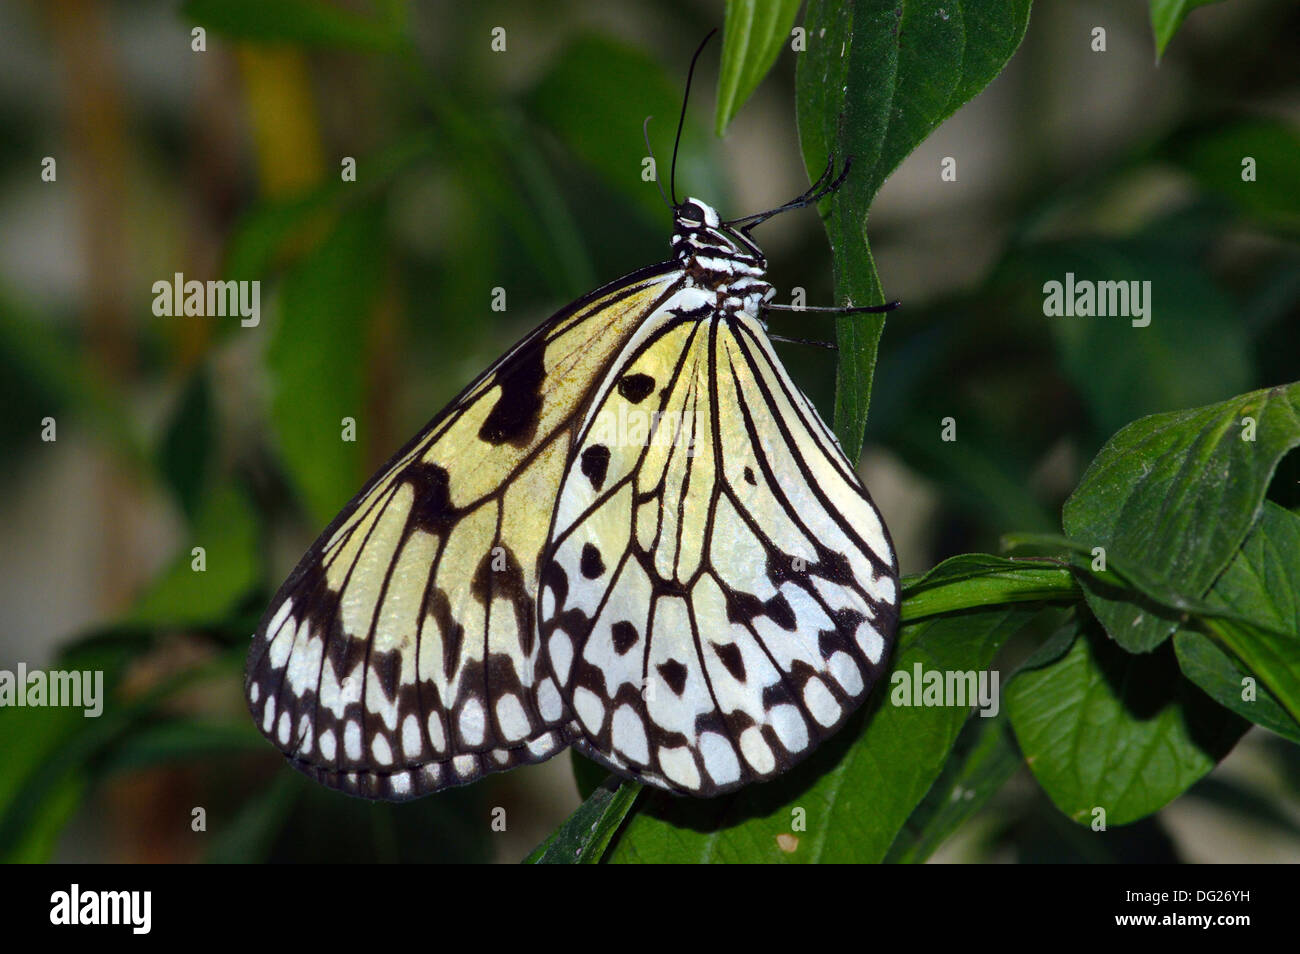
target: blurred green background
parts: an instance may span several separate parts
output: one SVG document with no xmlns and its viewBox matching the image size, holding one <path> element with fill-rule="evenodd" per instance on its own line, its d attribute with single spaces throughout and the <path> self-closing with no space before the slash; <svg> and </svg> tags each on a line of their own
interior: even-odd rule
<svg viewBox="0 0 1300 954">
<path fill-rule="evenodd" d="M 239 692 L 244 650 L 267 600 L 323 526 L 382 461 L 509 344 L 568 299 L 667 254 L 669 216 L 642 171 L 644 116 L 665 178 L 688 56 L 722 16 L 721 2 L 266 4 L 231 2 L 34 0 L 0 7 L 0 376 L 4 546 L 0 548 L 0 667 L 102 668 L 109 693 L 102 719 L 63 709 L 0 709 L 0 857 L 12 860 L 519 860 L 579 803 L 568 756 L 403 806 L 373 805 L 330 792 L 293 772 L 251 724 Z M 1063 0 L 1035 7 L 1026 39 L 1006 71 L 908 158 L 880 192 L 869 222 L 885 293 L 906 303 L 887 322 L 861 469 L 892 530 L 904 572 L 917 572 L 956 552 L 994 550 L 1006 531 L 1059 532 L 1059 506 L 1105 438 L 1144 413 L 1203 404 L 1300 376 L 1300 8 L 1286 0 L 1231 0 L 1194 11 L 1157 66 L 1145 3 Z M 945 860 L 1300 860 L 1300 762 L 1296 748 L 1254 728 L 1212 775 L 1158 814 L 1097 843 L 1055 811 L 1026 774 L 1016 779 L 937 856 Z M 794 54 L 788 48 L 721 140 L 712 133 L 718 46 L 704 56 L 678 164 L 678 193 L 699 195 L 732 216 L 774 206 L 806 188 L 794 116 Z M 1121 321 L 1044 319 L 1041 285 L 1064 274 L 1154 281 L 1158 318 L 1139 333 Z M 801 286 L 809 303 L 831 304 L 830 252 L 816 214 L 784 215 L 759 230 L 781 298 Z M 154 316 L 152 284 L 184 277 L 261 280 L 261 319 Z M 823 410 L 829 407 L 836 359 L 829 351 L 780 345 L 787 366 Z M 831 338 L 831 324 L 805 315 L 772 319 L 777 334 Z M 1300 461 L 1281 467 L 1271 497 L 1289 508 L 1300 504 Z M 957 442 L 938 440 L 946 416 L 960 419 Z M 1241 156 L 1257 159 L 1258 180 L 1241 182 Z M 944 158 L 956 159 L 957 181 L 939 181 Z M 506 832 L 489 827 L 496 806 L 507 808 Z M 1096 26 L 1106 29 L 1106 52 L 1091 50 Z M 339 439 L 347 417 L 356 420 L 356 442 Z M 205 572 L 191 570 L 194 546 L 204 547 Z M 505 289 L 507 309 L 491 310 L 493 289 Z M 42 440 L 43 419 L 55 419 L 57 440 Z"/>
</svg>

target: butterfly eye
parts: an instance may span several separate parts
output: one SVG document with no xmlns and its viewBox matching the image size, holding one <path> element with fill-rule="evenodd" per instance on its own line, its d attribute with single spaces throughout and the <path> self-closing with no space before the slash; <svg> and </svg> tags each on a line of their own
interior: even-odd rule
<svg viewBox="0 0 1300 954">
<path fill-rule="evenodd" d="M 694 203 L 686 203 L 681 206 L 678 211 L 678 217 L 680 221 L 690 224 L 702 224 L 704 221 L 704 214 L 702 209 Z"/>
</svg>

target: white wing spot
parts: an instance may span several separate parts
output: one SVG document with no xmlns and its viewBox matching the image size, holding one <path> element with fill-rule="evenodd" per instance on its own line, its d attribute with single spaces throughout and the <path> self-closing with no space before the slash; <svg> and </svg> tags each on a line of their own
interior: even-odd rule
<svg viewBox="0 0 1300 954">
<path fill-rule="evenodd" d="M 528 742 L 526 747 L 533 757 L 540 760 L 546 758 L 558 748 L 558 739 L 555 733 L 548 732 Z"/>
<path fill-rule="evenodd" d="M 769 713 L 770 722 L 783 746 L 791 753 L 797 753 L 807 747 L 809 740 L 807 726 L 798 708 L 789 704 L 775 706 Z"/>
<path fill-rule="evenodd" d="M 812 716 L 823 726 L 830 726 L 838 719 L 841 713 L 841 708 L 829 690 L 821 680 L 816 677 L 809 677 L 803 689 L 803 696 L 805 705 Z"/>
<path fill-rule="evenodd" d="M 883 653 L 883 639 L 877 630 L 867 620 L 859 624 L 855 635 L 855 639 L 862 651 L 873 664 L 879 664 Z"/>
<path fill-rule="evenodd" d="M 377 763 L 383 766 L 391 765 L 393 759 L 393 755 L 390 744 L 385 736 L 381 733 L 377 733 L 372 740 L 372 754 Z"/>
<path fill-rule="evenodd" d="M 699 737 L 699 749 L 707 771 L 717 785 L 726 785 L 734 782 L 740 779 L 740 767 L 735 751 L 729 741 L 723 736 L 715 732 L 706 732 Z"/>
<path fill-rule="evenodd" d="M 275 721 L 275 696 L 268 696 L 263 715 L 263 722 L 262 727 L 264 734 L 269 736 Z"/>
<path fill-rule="evenodd" d="M 362 753 L 360 725 L 358 721 L 350 720 L 344 728 L 344 747 L 347 757 L 351 760 L 355 761 L 360 759 Z"/>
<path fill-rule="evenodd" d="M 326 761 L 334 761 L 336 753 L 336 739 L 332 730 L 326 730 L 320 734 L 319 741 L 320 752 Z"/>
<path fill-rule="evenodd" d="M 643 765 L 649 763 L 649 747 L 644 725 L 640 717 L 631 705 L 623 704 L 615 711 L 612 721 L 612 746 L 633 761 Z"/>
<path fill-rule="evenodd" d="M 423 750 L 423 741 L 421 737 L 419 722 L 415 714 L 408 714 L 403 721 L 402 728 L 402 751 L 409 758 L 417 758 Z"/>
<path fill-rule="evenodd" d="M 689 748 L 683 746 L 671 748 L 660 747 L 658 755 L 661 768 L 668 779 L 688 789 L 699 789 L 701 781 L 698 770 Z"/>
<path fill-rule="evenodd" d="M 584 687 L 580 687 L 573 693 L 573 701 L 574 709 L 586 729 L 593 734 L 599 733 L 605 717 L 605 707 L 599 696 Z"/>
<path fill-rule="evenodd" d="M 435 711 L 430 713 L 427 720 L 428 733 L 431 743 L 436 751 L 440 753 L 446 751 L 446 741 L 443 723 L 439 713 Z"/>
<path fill-rule="evenodd" d="M 775 757 L 770 747 L 764 738 L 760 729 L 752 725 L 740 735 L 740 749 L 746 760 L 754 770 L 760 774 L 766 774 L 772 771 L 775 766 Z"/>
<path fill-rule="evenodd" d="M 459 728 L 461 736 L 467 746 L 476 746 L 482 744 L 485 734 L 485 713 L 481 703 L 476 697 L 472 697 L 463 704 L 459 717 Z"/>
<path fill-rule="evenodd" d="M 847 652 L 837 650 L 828 661 L 827 668 L 831 675 L 842 688 L 851 696 L 856 697 L 862 693 L 864 686 L 861 673 L 857 664 Z"/>
<path fill-rule="evenodd" d="M 562 712 L 562 701 L 557 688 L 553 680 L 545 677 L 540 683 L 538 689 L 538 705 L 541 716 L 548 722 L 554 723 L 560 719 Z"/>
<path fill-rule="evenodd" d="M 549 643 L 549 652 L 552 665 L 555 673 L 562 683 L 567 683 L 572 662 L 573 652 L 572 644 L 567 633 L 557 629 L 553 634 Z"/>
<path fill-rule="evenodd" d="M 496 706 L 496 716 L 505 740 L 510 741 L 517 741 L 526 737 L 530 728 L 529 721 L 518 696 L 512 693 L 507 693 L 498 700 Z"/>
</svg>

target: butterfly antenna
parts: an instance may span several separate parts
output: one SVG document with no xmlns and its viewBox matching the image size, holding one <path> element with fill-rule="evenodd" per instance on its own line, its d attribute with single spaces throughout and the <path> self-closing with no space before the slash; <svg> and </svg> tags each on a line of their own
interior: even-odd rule
<svg viewBox="0 0 1300 954">
<path fill-rule="evenodd" d="M 648 135 L 648 124 L 654 116 L 647 116 L 643 123 L 643 136 L 647 151 L 654 165 L 655 172 L 654 181 L 663 201 L 670 211 L 674 208 L 670 203 L 664 192 L 658 173 L 657 161 L 655 159 Z"/>
<path fill-rule="evenodd" d="M 677 203 L 675 188 L 675 172 L 677 157 L 685 119 L 687 112 L 687 105 L 694 71 L 698 61 L 705 47 L 713 35 L 717 32 L 717 28 L 713 28 L 706 36 L 694 54 L 689 69 L 680 117 L 675 140 L 670 175 L 670 192 L 672 196 L 673 205 L 676 209 Z"/>
</svg>

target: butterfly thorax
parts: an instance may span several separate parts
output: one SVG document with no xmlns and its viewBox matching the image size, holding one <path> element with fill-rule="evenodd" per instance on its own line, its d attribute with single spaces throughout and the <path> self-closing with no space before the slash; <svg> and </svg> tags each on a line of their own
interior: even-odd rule
<svg viewBox="0 0 1300 954">
<path fill-rule="evenodd" d="M 684 271 L 688 284 L 717 292 L 717 308 L 724 313 L 741 310 L 757 317 L 762 304 L 775 297 L 775 289 L 765 278 L 767 262 L 761 251 L 749 237 L 721 222 L 716 210 L 698 199 L 688 198 L 676 210 L 671 246 Z"/>
</svg>

